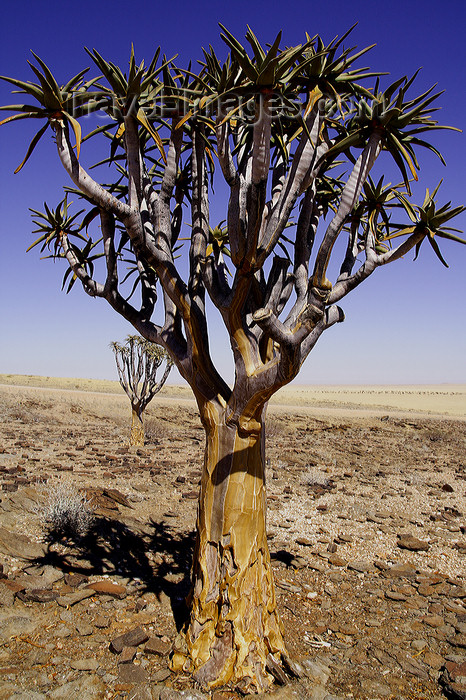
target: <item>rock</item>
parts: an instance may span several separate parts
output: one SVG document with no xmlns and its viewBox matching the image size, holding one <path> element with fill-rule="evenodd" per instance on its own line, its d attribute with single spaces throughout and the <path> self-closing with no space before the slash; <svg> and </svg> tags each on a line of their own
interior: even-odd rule
<svg viewBox="0 0 466 700">
<path fill-rule="evenodd" d="M 305 537 L 298 537 L 295 541 L 298 545 L 307 547 L 312 546 L 316 543 L 315 542 Z"/>
<path fill-rule="evenodd" d="M 30 602 L 47 603 L 58 599 L 59 595 L 58 591 L 47 589 L 33 589 L 25 591 L 18 593 L 18 598 L 25 602 Z"/>
<path fill-rule="evenodd" d="M 395 577 L 414 578 L 416 574 L 416 567 L 408 563 L 404 564 L 400 563 L 392 566 L 383 573 L 391 577 Z"/>
<path fill-rule="evenodd" d="M 88 577 L 82 574 L 77 573 L 75 574 L 65 574 L 64 579 L 67 585 L 73 588 L 77 588 L 84 583 L 88 583 Z"/>
<path fill-rule="evenodd" d="M 32 560 L 37 559 L 45 555 L 46 551 L 45 545 L 32 542 L 29 538 L 16 532 L 11 532 L 0 525 L 0 553 L 21 559 Z"/>
<path fill-rule="evenodd" d="M 403 602 L 407 600 L 406 596 L 401 593 L 397 591 L 393 591 L 389 590 L 385 592 L 385 597 L 390 600 L 396 601 Z"/>
<path fill-rule="evenodd" d="M 328 558 L 328 562 L 333 566 L 344 567 L 347 565 L 347 562 L 337 554 L 331 554 Z"/>
<path fill-rule="evenodd" d="M 111 582 L 109 581 L 103 580 L 90 583 L 86 586 L 86 589 L 92 589 L 96 594 L 105 595 L 109 595 L 115 598 L 123 599 L 127 594 L 126 587 Z"/>
<path fill-rule="evenodd" d="M 179 691 L 172 688 L 164 687 L 160 693 L 159 700 L 208 700 L 208 696 L 201 692 L 197 690 L 183 690 Z"/>
<path fill-rule="evenodd" d="M 438 671 L 444 664 L 444 660 L 442 656 L 432 651 L 428 651 L 423 654 L 423 661 L 431 668 Z"/>
<path fill-rule="evenodd" d="M 421 618 L 421 621 L 425 624 L 429 626 L 434 628 L 438 628 L 444 625 L 444 621 L 442 617 L 439 615 L 434 614 L 432 615 L 426 615 Z"/>
<path fill-rule="evenodd" d="M 100 629 L 105 629 L 109 628 L 111 624 L 111 620 L 108 616 L 100 615 L 100 614 L 95 617 L 94 622 L 95 627 L 96 627 Z"/>
<path fill-rule="evenodd" d="M 127 497 L 122 493 L 116 489 L 105 488 L 103 491 L 103 495 L 119 504 L 132 509 L 134 507 L 130 503 Z"/>
<path fill-rule="evenodd" d="M 7 607 L 11 607 L 14 603 L 15 597 L 15 593 L 11 589 L 4 585 L 0 585 L 0 606 Z"/>
<path fill-rule="evenodd" d="M 102 680 L 96 675 L 81 677 L 74 681 L 66 683 L 49 693 L 48 698 L 52 698 L 52 700 L 70 700 L 70 698 L 79 698 L 79 700 L 100 700 L 105 697 L 106 686 Z"/>
<path fill-rule="evenodd" d="M 79 635 L 82 636 L 89 636 L 93 633 L 94 629 L 92 625 L 85 621 L 83 621 L 79 620 L 76 624 L 76 628 Z"/>
<path fill-rule="evenodd" d="M 110 649 L 113 653 L 120 654 L 124 646 L 131 646 L 136 647 L 145 642 L 149 639 L 149 635 L 140 627 L 137 627 L 113 639 L 110 644 Z"/>
<path fill-rule="evenodd" d="M 449 643 L 456 647 L 465 648 L 466 648 L 466 634 L 459 633 L 452 637 L 448 638 Z"/>
<path fill-rule="evenodd" d="M 160 656 L 166 656 L 171 649 L 171 644 L 165 641 L 158 637 L 150 637 L 146 643 L 144 649 L 145 653 Z"/>
<path fill-rule="evenodd" d="M 72 593 L 68 593 L 57 598 L 57 602 L 59 606 L 65 607 L 69 607 L 74 605 L 94 595 L 94 591 L 90 589 L 82 589 Z"/>
<path fill-rule="evenodd" d="M 439 680 L 440 685 L 444 688 L 449 698 L 453 700 L 466 700 L 466 661 L 458 663 L 447 661 Z"/>
<path fill-rule="evenodd" d="M 374 570 L 374 566 L 370 562 L 366 561 L 357 561 L 353 562 L 348 562 L 348 569 L 353 570 L 360 573 L 364 573 L 369 572 Z"/>
<path fill-rule="evenodd" d="M 322 685 L 326 684 L 331 673 L 330 668 L 323 663 L 306 656 L 307 657 L 300 657 L 298 661 L 304 669 L 305 674 L 311 681 L 319 683 Z"/>
<path fill-rule="evenodd" d="M 128 646 L 123 648 L 121 654 L 119 655 L 118 662 L 120 664 L 131 663 L 133 662 L 137 652 L 137 647 Z"/>
<path fill-rule="evenodd" d="M 25 634 L 30 634 L 35 630 L 39 623 L 37 619 L 35 620 L 30 617 L 23 614 L 21 615 L 12 615 L 11 612 L 4 613 L 0 611 L 0 638 L 7 640 L 12 637 L 19 636 Z"/>
<path fill-rule="evenodd" d="M 149 681 L 149 677 L 148 673 L 145 669 L 140 666 L 135 665 L 130 663 L 119 665 L 119 672 L 118 681 L 121 683 L 128 683 L 135 684 L 146 683 Z"/>
<path fill-rule="evenodd" d="M 397 545 L 399 548 L 406 549 L 410 551 L 428 551 L 430 547 L 429 543 L 421 540 L 412 535 L 408 534 L 398 534 L 398 540 Z"/>
<path fill-rule="evenodd" d="M 412 647 L 417 651 L 421 651 L 427 647 L 428 645 L 426 641 L 424 640 L 418 639 L 420 640 L 414 640 L 411 644 Z"/>
<path fill-rule="evenodd" d="M 88 658 L 84 659 L 80 659 L 72 660 L 70 664 L 72 668 L 76 670 L 87 671 L 96 671 L 99 667 L 99 663 L 96 659 L 92 658 Z"/>
</svg>

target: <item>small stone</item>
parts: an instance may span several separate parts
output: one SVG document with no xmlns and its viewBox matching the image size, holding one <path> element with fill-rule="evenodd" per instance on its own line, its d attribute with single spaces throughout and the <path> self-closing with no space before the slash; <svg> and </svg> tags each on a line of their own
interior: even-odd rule
<svg viewBox="0 0 466 700">
<path fill-rule="evenodd" d="M 0 552 L 19 559 L 33 560 L 38 559 L 46 554 L 46 547 L 45 545 L 32 542 L 28 537 L 17 532 L 9 532 L 5 527 L 0 527 Z"/>
<path fill-rule="evenodd" d="M 111 621 L 109 617 L 101 615 L 97 615 L 94 620 L 94 626 L 100 629 L 105 629 L 111 626 Z"/>
<path fill-rule="evenodd" d="M 0 639 L 5 639 L 7 640 L 12 637 L 15 637 L 26 634 L 30 634 L 35 630 L 39 623 L 38 620 L 35 620 L 23 614 L 21 615 L 12 615 L 10 612 L 6 613 L 0 612 Z"/>
<path fill-rule="evenodd" d="M 466 634 L 459 633 L 452 637 L 448 638 L 449 643 L 456 647 L 465 648 L 466 648 Z"/>
<path fill-rule="evenodd" d="M 141 627 L 137 627 L 113 639 L 110 644 L 110 650 L 114 653 L 119 654 L 125 646 L 132 646 L 136 647 L 150 639 L 148 635 Z"/>
<path fill-rule="evenodd" d="M 397 545 L 399 548 L 406 549 L 410 551 L 427 551 L 430 547 L 429 543 L 421 540 L 412 535 L 408 534 L 398 534 L 398 540 Z"/>
<path fill-rule="evenodd" d="M 76 624 L 76 628 L 79 635 L 82 636 L 89 636 L 93 633 L 94 629 L 92 625 L 85 621 L 78 621 Z"/>
<path fill-rule="evenodd" d="M 152 673 L 152 681 L 156 682 L 157 683 L 161 683 L 168 679 L 171 675 L 171 673 L 169 669 L 159 669 L 159 670 Z"/>
<path fill-rule="evenodd" d="M 0 606 L 9 607 L 13 606 L 15 598 L 15 594 L 12 590 L 5 586 L 0 585 Z"/>
<path fill-rule="evenodd" d="M 427 651 L 423 656 L 423 660 L 427 665 L 435 670 L 439 670 L 444 665 L 444 661 L 443 657 L 436 653 L 431 651 Z"/>
<path fill-rule="evenodd" d="M 76 588 L 83 584 L 88 582 L 88 577 L 82 574 L 76 574 L 65 574 L 64 579 L 65 583 L 72 588 Z"/>
<path fill-rule="evenodd" d="M 25 602 L 32 602 L 47 603 L 58 599 L 59 595 L 58 591 L 51 590 L 47 589 L 32 589 L 32 590 L 20 592 L 18 594 L 18 598 Z"/>
<path fill-rule="evenodd" d="M 385 575 L 396 577 L 414 578 L 416 574 L 416 568 L 412 565 L 408 563 L 404 564 L 400 563 L 392 566 L 385 572 Z"/>
<path fill-rule="evenodd" d="M 318 562 L 309 562 L 307 565 L 309 569 L 319 572 L 324 572 L 326 567 L 322 564 Z"/>
<path fill-rule="evenodd" d="M 132 663 L 136 655 L 137 651 L 137 647 L 129 646 L 125 646 L 127 647 L 123 647 L 122 651 L 118 659 L 118 664 Z"/>
<path fill-rule="evenodd" d="M 300 537 L 295 540 L 295 541 L 298 545 L 307 547 L 312 546 L 316 543 L 315 542 L 305 537 Z"/>
<path fill-rule="evenodd" d="M 421 618 L 421 621 L 425 624 L 431 627 L 436 628 L 440 627 L 444 625 L 444 621 L 442 617 L 439 615 L 434 614 L 432 615 L 426 615 Z"/>
<path fill-rule="evenodd" d="M 412 647 L 417 651 L 421 651 L 427 647 L 428 645 L 426 641 L 422 639 L 418 639 L 420 640 L 414 640 L 411 644 Z"/>
<path fill-rule="evenodd" d="M 134 684 L 147 683 L 149 680 L 149 676 L 146 670 L 140 666 L 131 663 L 127 663 L 119 666 L 119 675 L 118 680 L 122 683 L 129 683 Z"/>
<path fill-rule="evenodd" d="M 94 591 L 89 589 L 80 589 L 73 593 L 69 593 L 61 596 L 57 598 L 57 604 L 63 607 L 69 607 L 74 605 L 94 595 Z"/>
<path fill-rule="evenodd" d="M 311 681 L 319 683 L 322 685 L 326 685 L 331 673 L 330 668 L 321 662 L 310 658 L 311 657 L 299 657 L 299 662 L 302 666 L 306 675 Z"/>
<path fill-rule="evenodd" d="M 70 662 L 71 667 L 76 670 L 85 671 L 95 671 L 99 668 L 99 664 L 97 660 L 93 658 L 88 658 L 86 659 L 77 659 Z"/>
<path fill-rule="evenodd" d="M 357 561 L 353 562 L 348 562 L 348 569 L 353 570 L 360 573 L 364 573 L 372 571 L 374 567 L 370 562 L 364 561 Z"/>
<path fill-rule="evenodd" d="M 397 591 L 390 591 L 390 590 L 385 592 L 385 597 L 390 600 L 402 602 L 406 601 L 406 596 L 401 593 Z"/>
<path fill-rule="evenodd" d="M 115 598 L 123 599 L 127 595 L 127 591 L 125 586 L 118 585 L 113 583 L 109 581 L 98 581 L 89 584 L 85 587 L 88 589 L 92 589 L 95 593 L 103 595 L 109 595 Z"/>
<path fill-rule="evenodd" d="M 159 637 L 150 637 L 146 643 L 144 649 L 145 653 L 160 656 L 166 656 L 170 652 L 171 648 L 171 644 L 163 640 Z"/>
<path fill-rule="evenodd" d="M 54 700 L 68 700 L 71 698 L 78 698 L 81 700 L 101 700 L 105 695 L 106 687 L 103 681 L 96 675 L 82 676 L 76 680 L 60 686 L 51 692 L 48 696 Z"/>
<path fill-rule="evenodd" d="M 337 554 L 332 554 L 328 557 L 328 561 L 332 566 L 345 567 L 348 563 Z"/>
</svg>

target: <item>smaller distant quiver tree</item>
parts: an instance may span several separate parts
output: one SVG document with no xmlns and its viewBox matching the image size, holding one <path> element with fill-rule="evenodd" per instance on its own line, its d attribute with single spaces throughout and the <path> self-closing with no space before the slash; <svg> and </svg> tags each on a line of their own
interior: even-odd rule
<svg viewBox="0 0 466 700">
<path fill-rule="evenodd" d="M 132 422 L 130 438 L 130 445 L 143 446 L 145 437 L 143 415 L 148 404 L 163 386 L 171 370 L 173 363 L 167 352 L 159 346 L 137 335 L 129 335 L 123 345 L 114 341 L 109 345 L 114 352 L 120 383 L 130 400 L 132 411 Z M 157 382 L 156 376 L 159 368 L 165 361 L 165 368 L 162 378 Z"/>
</svg>

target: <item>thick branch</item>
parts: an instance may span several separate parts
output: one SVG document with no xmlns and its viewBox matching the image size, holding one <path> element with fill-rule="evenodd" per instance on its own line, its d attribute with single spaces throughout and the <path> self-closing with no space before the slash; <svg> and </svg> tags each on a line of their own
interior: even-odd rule
<svg viewBox="0 0 466 700">
<path fill-rule="evenodd" d="M 292 161 L 291 167 L 285 180 L 282 190 L 264 225 L 259 242 L 258 264 L 262 265 L 277 243 L 285 228 L 298 197 L 303 191 L 303 186 L 306 181 L 306 187 L 310 186 L 318 174 L 320 167 L 317 163 L 328 149 L 329 145 L 322 141 L 317 145 L 321 139 L 320 134 L 321 118 L 318 111 L 314 110 L 307 119 L 307 123 L 311 136 L 310 140 L 304 130 Z"/>
<path fill-rule="evenodd" d="M 69 139 L 69 135 L 68 126 L 63 124 L 62 120 L 52 120 L 51 125 L 55 130 L 58 153 L 63 166 L 74 183 L 81 191 L 103 209 L 112 212 L 119 220 L 123 221 L 129 217 L 131 213 L 130 207 L 126 204 L 116 198 L 90 177 L 89 175 L 81 166 L 75 155 Z"/>
<path fill-rule="evenodd" d="M 329 283 L 326 277 L 326 273 L 333 246 L 343 226 L 347 216 L 351 213 L 358 200 L 364 183 L 381 149 L 381 133 L 375 130 L 371 135 L 367 144 L 354 166 L 351 174 L 346 183 L 341 196 L 340 204 L 335 215 L 329 225 L 323 239 L 316 258 L 312 279 L 312 286 L 324 289 L 329 288 Z"/>
<path fill-rule="evenodd" d="M 366 244 L 366 259 L 359 269 L 351 276 L 338 281 L 333 288 L 328 298 L 328 303 L 334 303 L 340 300 L 370 276 L 377 267 L 384 265 L 399 259 L 415 247 L 422 239 L 426 233 L 420 229 L 413 232 L 406 241 L 405 241 L 396 248 L 385 253 L 377 255 L 374 249 L 374 239 L 372 234 L 368 235 L 368 240 Z"/>
</svg>

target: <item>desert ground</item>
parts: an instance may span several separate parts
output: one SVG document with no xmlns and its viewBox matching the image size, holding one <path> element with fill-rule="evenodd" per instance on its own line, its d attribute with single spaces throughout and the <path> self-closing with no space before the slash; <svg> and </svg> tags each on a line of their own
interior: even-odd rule
<svg viewBox="0 0 466 700">
<path fill-rule="evenodd" d="M 290 700 L 466 698 L 466 473 L 465 458 L 466 385 L 358 387 L 291 386 L 270 401 L 267 435 L 268 534 L 280 610 L 288 649 L 298 673 L 263 697 Z M 47 698 L 170 700 L 234 700 L 242 696 L 232 687 L 209 692 L 194 686 L 190 678 L 169 673 L 168 658 L 187 595 L 204 435 L 188 388 L 166 385 L 146 410 L 146 446 L 129 448 L 130 404 L 117 382 L 0 375 L 0 699 L 40 700 Z M 47 541 L 44 512 L 63 484 L 78 487 L 92 506 L 94 519 L 89 536 L 79 541 Z"/>
</svg>

